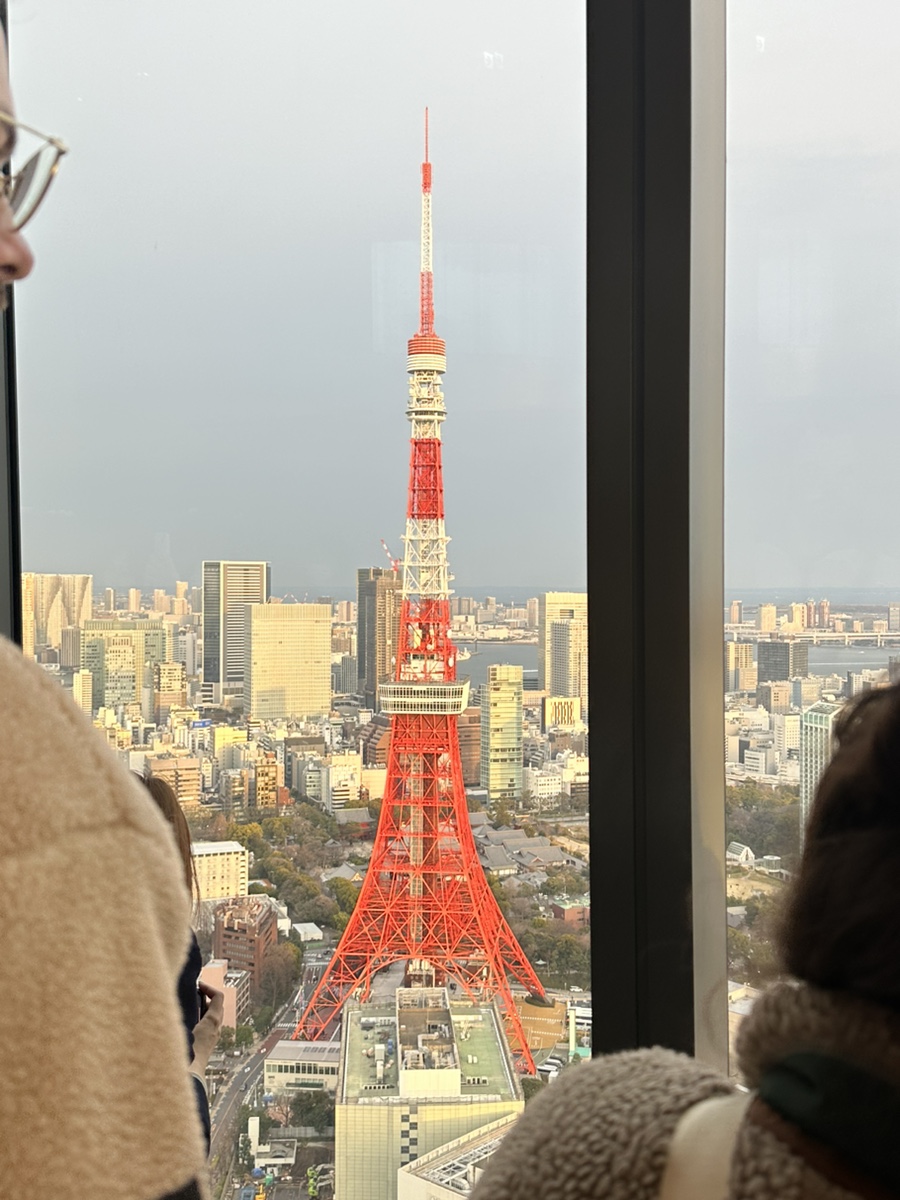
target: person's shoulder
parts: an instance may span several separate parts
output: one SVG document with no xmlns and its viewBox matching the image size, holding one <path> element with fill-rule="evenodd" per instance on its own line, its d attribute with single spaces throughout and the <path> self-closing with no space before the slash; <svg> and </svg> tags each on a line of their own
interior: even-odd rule
<svg viewBox="0 0 900 1200">
<path fill-rule="evenodd" d="M 32 661 L 25 658 L 17 645 L 0 636 L 0 764 L 4 794 L 4 836 L 0 854 L 10 856 L 82 832 L 117 825 L 141 836 L 162 841 L 165 822 L 139 784 L 122 765 L 98 732 L 56 681 Z"/>
<path fill-rule="evenodd" d="M 632 1200 L 657 1196 L 671 1136 L 683 1112 L 704 1099 L 734 1090 L 727 1078 L 687 1056 L 657 1047 L 605 1056 L 569 1068 L 532 1101 L 494 1155 L 473 1200 L 510 1200 L 528 1194 L 551 1200 L 628 1196 Z"/>
</svg>

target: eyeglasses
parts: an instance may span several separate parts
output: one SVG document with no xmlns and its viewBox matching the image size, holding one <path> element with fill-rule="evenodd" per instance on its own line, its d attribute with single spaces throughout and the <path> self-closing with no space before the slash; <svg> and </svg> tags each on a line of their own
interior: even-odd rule
<svg viewBox="0 0 900 1200">
<path fill-rule="evenodd" d="M 8 203 L 12 213 L 14 230 L 20 230 L 34 214 L 45 196 L 59 168 L 61 158 L 68 152 L 68 148 L 60 139 L 43 134 L 35 129 L 20 122 L 8 114 L 0 112 L 0 126 L 5 126 L 9 131 L 9 138 L 17 148 L 20 134 L 28 135 L 28 141 L 38 140 L 40 144 L 26 159 L 21 167 L 14 167 L 11 173 L 0 176 L 0 194 Z"/>
</svg>

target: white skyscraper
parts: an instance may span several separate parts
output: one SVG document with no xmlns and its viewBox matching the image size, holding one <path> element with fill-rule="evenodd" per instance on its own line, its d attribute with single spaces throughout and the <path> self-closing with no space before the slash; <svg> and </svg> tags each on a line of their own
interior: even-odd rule
<svg viewBox="0 0 900 1200">
<path fill-rule="evenodd" d="M 488 677 L 481 694 L 481 786 L 487 789 L 490 802 L 502 799 L 514 804 L 521 798 L 523 777 L 523 671 L 521 666 L 494 664 L 488 667 Z"/>
<path fill-rule="evenodd" d="M 245 663 L 243 674 L 243 699 L 245 715 L 260 718 L 306 717 L 327 715 L 331 708 L 331 639 L 332 613 L 330 604 L 252 604 L 247 607 L 248 620 Z"/>
<path fill-rule="evenodd" d="M 538 596 L 538 688 L 542 690 L 550 687 L 552 676 L 552 654 L 551 623 L 555 621 L 572 620 L 587 621 L 587 592 L 575 593 L 549 592 Z"/>
<path fill-rule="evenodd" d="M 580 618 L 553 620 L 549 624 L 550 662 L 549 689 L 552 696 L 575 697 L 580 698 L 582 715 L 586 718 L 588 707 L 588 635 L 587 620 Z"/>
<path fill-rule="evenodd" d="M 202 661 L 203 698 L 206 703 L 221 703 L 226 696 L 242 695 L 244 688 L 244 669 L 248 646 L 247 609 L 249 605 L 265 604 L 270 594 L 270 564 L 258 561 L 204 561 L 202 567 L 203 652 Z"/>
<path fill-rule="evenodd" d="M 818 782 L 833 753 L 834 747 L 834 722 L 842 706 L 835 703 L 821 701 L 802 714 L 800 729 L 800 804 L 801 836 L 806 827 L 810 809 Z"/>
</svg>

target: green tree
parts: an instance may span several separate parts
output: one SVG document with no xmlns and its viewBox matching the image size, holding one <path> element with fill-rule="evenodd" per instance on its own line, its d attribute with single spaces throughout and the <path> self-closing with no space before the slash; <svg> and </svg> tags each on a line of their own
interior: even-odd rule
<svg viewBox="0 0 900 1200">
<path fill-rule="evenodd" d="M 544 1081 L 537 1077 L 525 1076 L 521 1080 L 525 1103 L 527 1104 L 534 1096 L 539 1094 L 547 1085 Z"/>
<path fill-rule="evenodd" d="M 294 1096 L 291 1103 L 291 1117 L 293 1124 L 300 1126 L 309 1126 L 320 1132 L 334 1125 L 334 1099 L 325 1088 L 300 1089 Z"/>
<path fill-rule="evenodd" d="M 253 1024 L 255 1029 L 258 1034 L 262 1034 L 268 1031 L 271 1025 L 274 1015 L 274 1011 L 271 1006 L 265 1005 L 258 1008 L 253 1017 Z"/>
<path fill-rule="evenodd" d="M 234 1048 L 235 1040 L 235 1031 L 233 1027 L 223 1026 L 220 1030 L 217 1044 L 219 1049 L 226 1053 Z"/>
<path fill-rule="evenodd" d="M 353 883 L 340 877 L 336 877 L 330 881 L 329 885 L 339 909 L 348 916 L 353 912 L 359 896 L 359 890 Z"/>
<path fill-rule="evenodd" d="M 265 954 L 260 975 L 259 993 L 262 1000 L 276 1009 L 289 998 L 293 985 L 299 977 L 302 957 L 297 947 L 289 942 L 283 942 L 277 945 L 269 947 Z"/>
<path fill-rule="evenodd" d="M 253 1045 L 254 1033 L 253 1027 L 247 1024 L 241 1024 L 236 1027 L 234 1038 L 236 1049 L 246 1049 Z"/>
</svg>

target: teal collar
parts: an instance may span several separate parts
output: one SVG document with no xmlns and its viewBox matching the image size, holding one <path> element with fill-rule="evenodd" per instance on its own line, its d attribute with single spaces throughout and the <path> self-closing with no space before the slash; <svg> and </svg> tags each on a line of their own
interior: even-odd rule
<svg viewBox="0 0 900 1200">
<path fill-rule="evenodd" d="M 900 1090 L 886 1081 L 857 1066 L 825 1054 L 806 1052 L 789 1055 L 769 1068 L 762 1077 L 758 1095 L 768 1106 L 811 1138 L 828 1147 L 863 1174 L 896 1192 L 900 1192 Z"/>
</svg>

